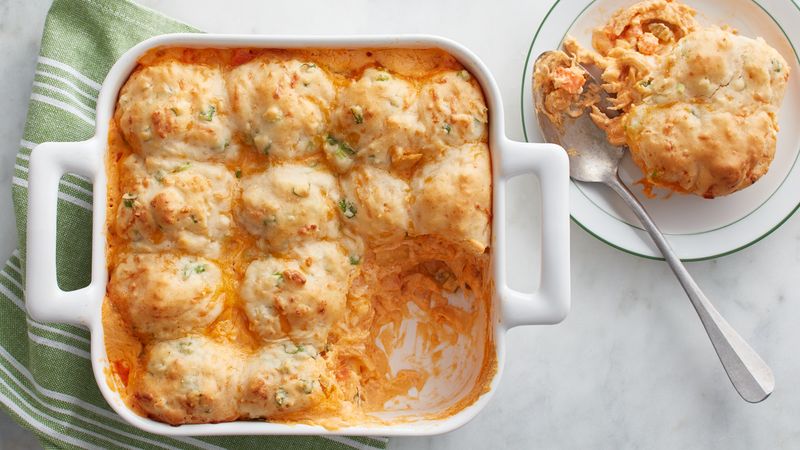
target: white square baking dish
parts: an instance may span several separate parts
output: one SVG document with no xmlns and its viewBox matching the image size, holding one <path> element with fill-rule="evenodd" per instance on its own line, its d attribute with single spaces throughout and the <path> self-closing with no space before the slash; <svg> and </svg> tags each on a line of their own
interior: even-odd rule
<svg viewBox="0 0 800 450">
<path fill-rule="evenodd" d="M 309 37 L 194 34 L 170 34 L 155 37 L 141 43 L 124 54 L 111 69 L 102 86 L 97 104 L 96 135 L 84 142 L 43 143 L 34 149 L 30 161 L 27 244 L 26 303 L 30 315 L 38 321 L 71 323 L 86 326 L 91 332 L 91 359 L 96 380 L 104 397 L 116 412 L 133 425 L 145 431 L 166 435 L 346 435 L 420 436 L 448 432 L 468 422 L 486 405 L 499 383 L 505 359 L 505 334 L 510 328 L 521 325 L 553 324 L 563 320 L 570 308 L 568 173 L 568 161 L 565 151 L 556 145 L 523 143 L 510 140 L 505 136 L 503 109 L 499 90 L 487 67 L 471 52 L 457 43 L 440 37 L 423 35 L 381 36 Z M 107 378 L 108 370 L 101 310 L 108 280 L 106 257 L 106 159 L 109 127 L 119 91 L 143 54 L 156 47 L 225 48 L 439 48 L 453 55 L 477 78 L 483 89 L 490 116 L 489 143 L 492 156 L 492 273 L 495 289 L 493 295 L 493 338 L 497 361 L 497 370 L 487 391 L 472 404 L 447 418 L 426 419 L 427 411 L 407 411 L 410 416 L 418 415 L 419 419 L 383 426 L 371 425 L 353 426 L 332 430 L 320 426 L 249 421 L 173 426 L 136 415 L 109 385 Z M 58 183 L 63 173 L 76 173 L 90 178 L 93 184 L 92 277 L 89 286 L 75 291 L 63 292 L 56 283 L 56 211 Z M 535 174 L 540 183 L 541 235 L 541 282 L 537 292 L 525 293 L 510 288 L 507 281 L 505 224 L 506 220 L 506 185 L 510 178 L 527 173 Z"/>
</svg>

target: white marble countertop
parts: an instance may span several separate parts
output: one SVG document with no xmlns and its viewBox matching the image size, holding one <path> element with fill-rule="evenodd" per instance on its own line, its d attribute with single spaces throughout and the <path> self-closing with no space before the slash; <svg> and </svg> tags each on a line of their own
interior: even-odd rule
<svg viewBox="0 0 800 450">
<path fill-rule="evenodd" d="M 689 302 L 666 265 L 615 251 L 572 224 L 573 309 L 566 321 L 557 326 L 516 329 L 509 334 L 506 371 L 495 398 L 477 418 L 457 431 L 438 437 L 393 439 L 391 449 L 536 448 L 796 448 L 800 447 L 800 390 L 794 384 L 800 377 L 800 358 L 796 346 L 800 339 L 800 276 L 800 218 L 795 217 L 757 245 L 719 260 L 689 264 L 689 269 L 721 312 L 774 369 L 777 386 L 774 394 L 762 404 L 748 405 L 733 391 Z M 532 35 L 552 2 L 539 0 L 474 2 L 452 0 L 385 2 L 365 0 L 269 2 L 254 0 L 142 0 L 143 4 L 211 32 L 309 34 L 364 33 L 433 33 L 456 39 L 477 53 L 489 66 L 502 89 L 509 137 L 521 139 L 519 92 L 524 60 Z M 48 5 L 46 1 L 0 0 L 0 96 L 3 106 L 0 139 L 0 260 L 11 253 L 16 244 L 10 189 L 13 161 L 22 132 L 40 33 Z M 0 441 L 16 432 L 6 423 Z M 522 223 L 510 224 L 523 232 Z"/>
</svg>

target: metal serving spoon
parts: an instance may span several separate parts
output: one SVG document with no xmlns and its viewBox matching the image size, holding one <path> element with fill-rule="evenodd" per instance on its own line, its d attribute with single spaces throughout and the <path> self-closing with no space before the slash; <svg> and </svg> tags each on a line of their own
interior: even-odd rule
<svg viewBox="0 0 800 450">
<path fill-rule="evenodd" d="M 616 192 L 633 211 L 649 234 L 680 282 L 692 303 L 731 382 L 743 399 L 754 404 L 767 398 L 774 390 L 774 377 L 770 368 L 718 312 L 693 279 L 657 226 L 636 198 L 618 176 L 618 166 L 624 154 L 624 148 L 609 145 L 602 130 L 596 127 L 587 113 L 575 118 L 566 117 L 562 128 L 555 126 L 546 115 L 540 112 L 539 107 L 542 103 L 541 93 L 534 87 L 533 92 L 538 122 L 546 141 L 560 145 L 568 150 L 571 179 L 589 183 L 603 183 Z M 586 86 L 599 83 L 587 70 Z M 550 52 L 545 52 L 537 58 L 538 62 Z"/>
</svg>

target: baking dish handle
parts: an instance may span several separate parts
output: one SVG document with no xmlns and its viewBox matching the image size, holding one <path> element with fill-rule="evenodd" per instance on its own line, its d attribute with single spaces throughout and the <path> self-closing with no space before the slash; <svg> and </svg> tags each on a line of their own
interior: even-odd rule
<svg viewBox="0 0 800 450">
<path fill-rule="evenodd" d="M 527 143 L 506 140 L 502 146 L 502 155 L 499 168 L 501 180 L 495 213 L 501 216 L 496 223 L 505 224 L 505 188 L 509 179 L 520 174 L 533 173 L 539 178 L 541 196 L 541 281 L 539 289 L 531 294 L 515 290 L 508 286 L 505 261 L 497 261 L 501 266 L 497 272 L 503 322 L 507 328 L 523 325 L 554 324 L 563 320 L 570 310 L 569 179 L 568 159 L 564 148 L 553 144 Z M 505 233 L 502 229 L 497 235 L 499 242 L 495 244 L 506 250 Z"/>
<path fill-rule="evenodd" d="M 103 297 L 97 293 L 100 289 L 98 269 L 102 264 L 94 254 L 92 260 L 92 281 L 88 286 L 74 291 L 63 291 L 57 284 L 56 256 L 57 210 L 60 178 L 67 172 L 86 176 L 94 180 L 100 163 L 94 140 L 79 142 L 50 142 L 37 145 L 31 153 L 28 186 L 26 264 L 26 305 L 29 315 L 36 320 L 44 322 L 61 322 L 89 326 L 95 300 Z"/>
</svg>

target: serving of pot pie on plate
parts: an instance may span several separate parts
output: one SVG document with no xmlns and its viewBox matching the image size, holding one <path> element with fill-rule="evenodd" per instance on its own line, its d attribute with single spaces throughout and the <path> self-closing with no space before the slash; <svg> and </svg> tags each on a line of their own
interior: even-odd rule
<svg viewBox="0 0 800 450">
<path fill-rule="evenodd" d="M 147 53 L 121 89 L 109 137 L 107 251 L 110 278 L 102 315 L 113 387 L 138 414 L 174 425 L 249 420 L 318 424 L 332 429 L 354 423 L 382 423 L 374 411 L 398 411 L 413 400 L 445 405 L 440 415 L 457 413 L 485 392 L 496 370 L 492 333 L 491 224 L 491 162 L 488 144 L 488 112 L 480 85 L 456 59 L 441 50 L 304 50 L 163 48 Z M 425 381 L 432 376 L 445 377 L 453 387 L 453 393 L 430 393 Z"/>
<path fill-rule="evenodd" d="M 593 121 L 605 131 L 610 144 L 628 146 L 634 161 L 644 174 L 643 183 L 708 198 L 727 195 L 750 186 L 767 172 L 774 155 L 778 130 L 777 113 L 782 101 L 790 70 L 782 55 L 761 38 L 749 39 L 726 27 L 702 26 L 694 19 L 696 11 L 688 6 L 673 0 L 647 0 L 614 12 L 606 24 L 594 30 L 592 40 L 593 50 L 584 49 L 573 37 L 566 37 L 563 60 L 548 63 L 559 67 L 541 67 L 535 70 L 535 84 L 551 87 L 548 97 L 556 99 L 582 94 L 583 75 L 575 70 L 577 63 L 599 67 L 602 87 L 609 96 L 609 111 L 602 111 L 597 103 L 586 103 L 548 101 L 544 106 L 550 116 L 562 113 L 573 115 L 589 107 Z"/>
<path fill-rule="evenodd" d="M 538 71 L 539 82 L 550 94 L 543 109 L 549 116 L 567 118 L 586 111 L 611 144 L 628 147 L 620 166 L 620 176 L 662 229 L 682 260 L 715 258 L 752 245 L 782 224 L 799 205 L 795 193 L 800 182 L 796 162 L 800 147 L 800 130 L 792 126 L 800 109 L 799 60 L 795 50 L 800 42 L 800 33 L 791 25 L 800 19 L 800 10 L 791 3 L 769 0 L 688 0 L 684 2 L 664 0 L 582 0 L 574 3 L 556 2 L 534 35 L 523 76 L 523 129 L 529 141 L 541 140 L 531 99 L 537 71 L 533 65 L 538 54 L 560 48 L 561 59 Z M 569 209 L 574 220 L 593 235 L 618 249 L 649 258 L 660 258 L 660 254 L 638 222 L 621 201 L 599 187 L 572 182 Z M 578 64 L 588 68 L 601 87 L 598 92 L 584 92 L 582 71 Z"/>
</svg>

